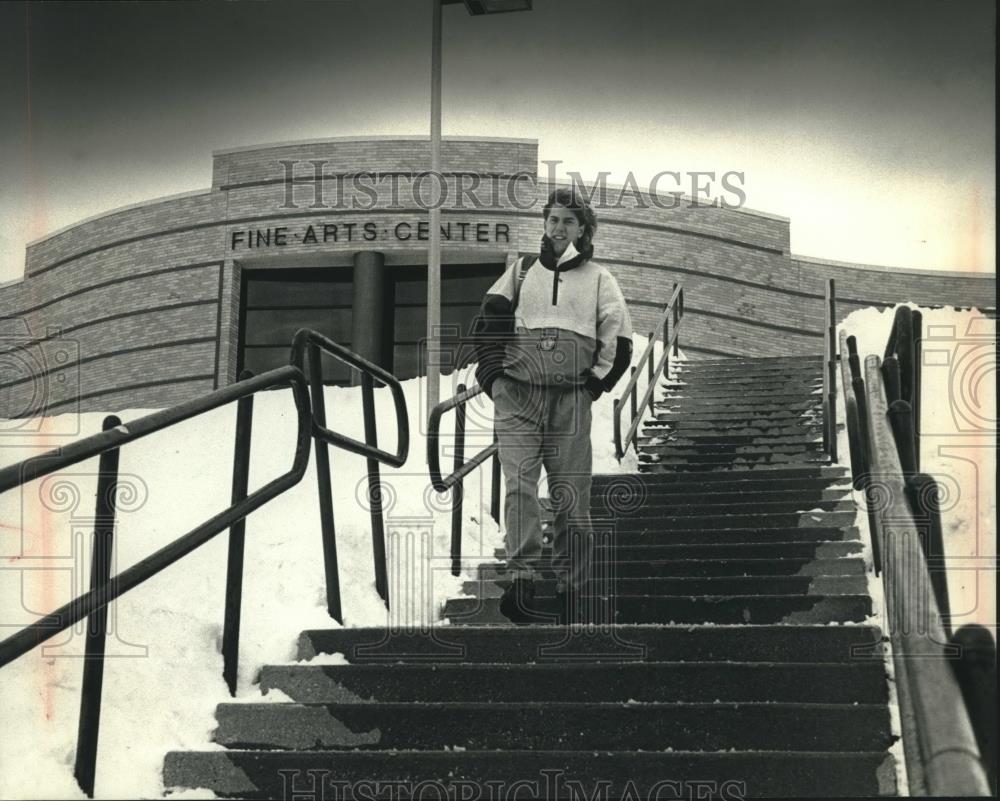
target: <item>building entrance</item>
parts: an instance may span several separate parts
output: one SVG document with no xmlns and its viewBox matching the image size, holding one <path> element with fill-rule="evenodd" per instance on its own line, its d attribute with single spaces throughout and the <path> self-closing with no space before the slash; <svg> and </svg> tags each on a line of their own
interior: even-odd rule
<svg viewBox="0 0 1000 801">
<path fill-rule="evenodd" d="M 292 337 L 298 328 L 310 327 L 382 366 L 401 379 L 415 378 L 421 371 L 420 342 L 426 335 L 426 266 L 387 266 L 379 264 L 364 268 L 380 270 L 379 281 L 356 280 L 357 265 L 325 268 L 244 270 L 242 279 L 238 369 L 250 369 L 257 374 L 287 364 Z M 471 326 L 485 293 L 504 269 L 504 264 L 442 265 L 442 346 L 450 356 L 441 370 L 446 374 L 471 362 L 471 349 L 468 342 Z M 324 356 L 324 378 L 329 384 L 350 385 L 351 370 L 335 359 Z"/>
</svg>

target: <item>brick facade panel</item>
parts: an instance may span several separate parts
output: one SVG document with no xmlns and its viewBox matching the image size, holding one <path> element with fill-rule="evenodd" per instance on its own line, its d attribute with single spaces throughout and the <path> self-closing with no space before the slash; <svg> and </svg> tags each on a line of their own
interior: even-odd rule
<svg viewBox="0 0 1000 801">
<path fill-rule="evenodd" d="M 42 350 L 78 345 L 82 359 L 127 348 L 205 337 L 209 342 L 124 353 L 86 363 L 81 374 L 85 410 L 165 405 L 203 393 L 213 382 L 180 380 L 214 373 L 218 348 L 220 382 L 235 380 L 241 276 L 243 268 L 349 263 L 354 252 L 369 248 L 383 250 L 392 263 L 426 264 L 428 243 L 416 237 L 426 214 L 400 199 L 411 210 L 385 209 L 392 200 L 387 183 L 379 187 L 378 208 L 347 215 L 337 209 L 309 210 L 309 186 L 296 189 L 299 209 L 284 209 L 284 184 L 234 185 L 284 179 L 279 159 L 327 158 L 326 173 L 370 170 L 416 172 L 429 167 L 429 142 L 414 139 L 310 143 L 218 154 L 214 159 L 213 192 L 147 203 L 86 222 L 30 246 L 27 257 L 29 276 L 0 288 L 0 316 L 6 317 L 0 337 L 16 342 L 27 323 L 33 336 L 44 335 L 48 326 L 81 330 L 41 344 Z M 839 318 L 866 302 L 910 301 L 995 307 L 995 277 L 878 270 L 814 262 L 789 257 L 789 221 L 747 211 L 681 205 L 673 209 L 637 208 L 643 198 L 624 193 L 619 207 L 601 207 L 601 201 L 616 202 L 620 192 L 611 188 L 598 202 L 599 228 L 594 255 L 616 275 L 629 302 L 636 331 L 645 334 L 655 324 L 676 280 L 684 285 L 687 313 L 680 342 L 693 358 L 718 358 L 718 354 L 777 355 L 818 353 L 821 348 L 824 279 L 831 276 L 838 281 Z M 491 208 L 443 209 L 442 223 L 452 223 L 456 240 L 442 243 L 443 261 L 491 260 L 510 252 L 538 253 L 541 233 L 541 211 L 550 187 L 543 178 L 535 184 L 522 182 L 518 200 L 535 204 L 524 211 L 513 208 L 501 190 L 498 211 L 492 204 L 494 180 L 488 178 L 476 195 Z M 506 174 L 537 170 L 537 144 L 509 141 L 445 141 L 443 170 Z M 287 226 L 288 245 L 231 249 L 232 231 Z M 323 224 L 356 223 L 353 239 L 313 244 L 293 239 L 311 224 L 321 237 Z M 90 326 L 88 322 L 167 305 L 195 302 L 203 305 L 125 317 Z M 489 224 L 489 242 L 477 241 L 475 228 L 467 228 L 465 241 L 457 241 L 460 222 Z M 14 407 L 25 400 L 29 385 L 8 388 Z M 411 240 L 397 238 L 393 227 L 402 220 L 411 226 Z M 121 387 L 152 381 L 168 381 L 161 387 L 124 391 Z M 376 240 L 364 241 L 362 223 L 376 223 Z M 495 241 L 496 224 L 508 227 L 508 241 Z M 70 391 L 53 380 L 48 385 L 55 394 Z M 224 265 L 219 316 L 219 265 Z"/>
</svg>

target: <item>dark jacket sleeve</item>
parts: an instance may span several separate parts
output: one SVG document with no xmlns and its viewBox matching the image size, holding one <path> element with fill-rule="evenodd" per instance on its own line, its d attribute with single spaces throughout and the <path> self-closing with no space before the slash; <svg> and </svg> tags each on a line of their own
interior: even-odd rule
<svg viewBox="0 0 1000 801">
<path fill-rule="evenodd" d="M 497 377 L 503 374 L 503 361 L 507 345 L 514 331 L 514 298 L 516 294 L 516 277 L 521 262 L 517 261 L 493 284 L 483 300 L 478 315 L 472 323 L 471 338 L 473 345 L 473 358 L 478 364 L 475 374 L 477 382 L 492 399 L 492 384 Z"/>
</svg>

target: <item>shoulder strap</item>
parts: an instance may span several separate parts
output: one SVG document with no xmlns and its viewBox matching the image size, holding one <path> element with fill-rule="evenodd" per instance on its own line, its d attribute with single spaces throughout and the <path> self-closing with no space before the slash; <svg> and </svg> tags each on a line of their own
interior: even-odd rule
<svg viewBox="0 0 1000 801">
<path fill-rule="evenodd" d="M 521 287 L 528 271 L 533 265 L 537 258 L 536 256 L 523 256 L 519 261 L 519 267 L 515 285 L 513 301 L 513 307 L 516 309 L 518 305 Z"/>
</svg>

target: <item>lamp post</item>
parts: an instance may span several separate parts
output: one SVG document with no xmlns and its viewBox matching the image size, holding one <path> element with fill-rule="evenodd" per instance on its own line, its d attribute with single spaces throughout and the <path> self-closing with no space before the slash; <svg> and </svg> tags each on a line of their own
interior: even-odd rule
<svg viewBox="0 0 1000 801">
<path fill-rule="evenodd" d="M 529 11 L 532 7 L 532 0 L 431 0 L 432 14 L 431 105 L 431 172 L 437 176 L 441 176 L 441 48 L 442 6 L 463 3 L 470 15 L 475 16 L 518 11 Z M 427 404 L 424 414 L 426 420 L 431 410 L 440 401 L 440 344 L 438 332 L 440 327 L 441 309 L 441 273 L 440 198 L 432 200 L 429 210 L 429 236 L 427 291 L 427 348 L 426 353 L 427 375 Z"/>
</svg>

